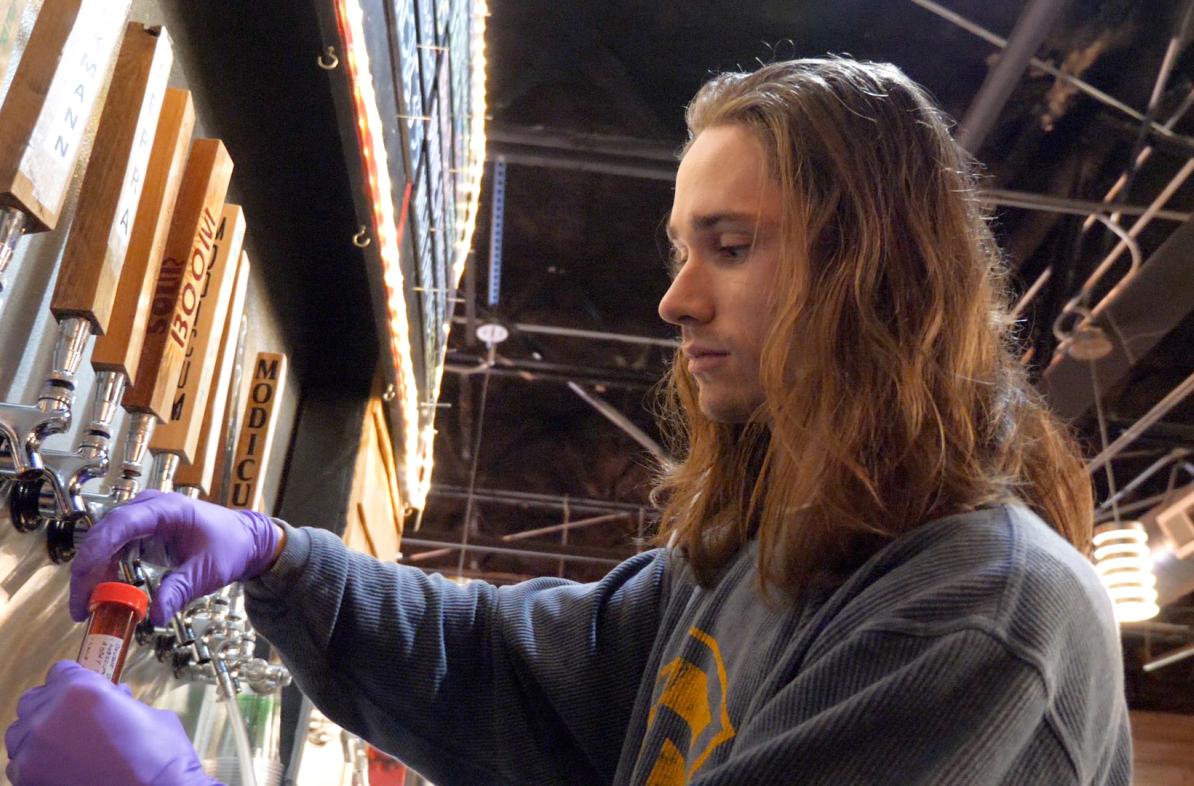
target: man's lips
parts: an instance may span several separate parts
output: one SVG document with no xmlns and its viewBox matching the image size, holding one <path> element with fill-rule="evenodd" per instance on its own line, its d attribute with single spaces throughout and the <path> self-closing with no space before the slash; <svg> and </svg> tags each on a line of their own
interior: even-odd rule
<svg viewBox="0 0 1194 786">
<path fill-rule="evenodd" d="M 685 355 L 688 359 L 688 371 L 694 374 L 711 371 L 724 364 L 729 357 L 729 353 L 716 351 L 702 347 L 688 347 L 683 350 Z"/>
</svg>

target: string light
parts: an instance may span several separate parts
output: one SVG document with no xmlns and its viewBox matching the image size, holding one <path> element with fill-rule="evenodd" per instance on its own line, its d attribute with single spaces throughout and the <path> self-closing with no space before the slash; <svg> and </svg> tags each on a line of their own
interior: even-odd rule
<svg viewBox="0 0 1194 786">
<path fill-rule="evenodd" d="M 424 417 L 418 405 L 418 386 L 411 357 L 411 338 L 400 258 L 400 246 L 409 209 L 410 183 L 405 187 L 401 218 L 396 220 L 386 151 L 379 132 L 382 127 L 364 40 L 364 15 L 359 3 L 341 0 L 335 6 L 338 29 L 344 48 L 356 122 L 357 139 L 370 202 L 377 250 L 382 266 L 390 356 L 395 372 L 395 390 L 402 433 L 399 480 L 406 504 L 420 510 L 425 504 L 433 469 L 434 429 L 434 410 Z M 489 11 L 485 0 L 473 0 L 469 46 L 470 98 L 465 170 L 465 205 L 457 205 L 457 234 L 451 266 L 452 286 L 458 286 L 470 248 L 479 204 L 480 181 L 485 160 L 485 21 Z M 446 345 L 433 360 L 433 372 L 429 381 L 432 401 L 438 399 L 446 360 Z"/>
</svg>

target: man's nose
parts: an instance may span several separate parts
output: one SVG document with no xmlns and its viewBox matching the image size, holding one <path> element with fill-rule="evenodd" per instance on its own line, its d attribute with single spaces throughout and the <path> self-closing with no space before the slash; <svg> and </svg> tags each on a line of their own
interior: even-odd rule
<svg viewBox="0 0 1194 786">
<path fill-rule="evenodd" d="M 706 272 L 697 260 L 690 259 L 682 265 L 659 304 L 658 311 L 661 318 L 668 323 L 679 326 L 687 324 L 703 324 L 709 322 L 714 315 L 713 300 Z"/>
</svg>

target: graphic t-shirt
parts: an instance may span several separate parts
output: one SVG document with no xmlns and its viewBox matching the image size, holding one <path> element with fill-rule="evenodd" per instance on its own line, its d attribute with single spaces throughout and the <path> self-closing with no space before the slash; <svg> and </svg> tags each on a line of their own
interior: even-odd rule
<svg viewBox="0 0 1194 786">
<path fill-rule="evenodd" d="M 247 587 L 250 615 L 257 628 L 278 647 L 303 691 L 332 719 L 406 762 L 440 786 L 455 784 L 1003 784 L 1130 784 L 1131 748 L 1117 630 L 1108 598 L 1089 562 L 1031 512 L 1019 506 L 1003 506 L 930 522 L 883 548 L 841 583 L 806 594 L 800 602 L 767 602 L 758 594 L 754 545 L 740 551 L 709 590 L 696 586 L 684 561 L 667 548 L 645 552 L 616 567 L 600 582 L 582 585 L 548 577 L 501 588 L 475 582 L 464 587 L 411 568 L 352 554 L 330 532 L 294 528 L 274 569 Z"/>
</svg>

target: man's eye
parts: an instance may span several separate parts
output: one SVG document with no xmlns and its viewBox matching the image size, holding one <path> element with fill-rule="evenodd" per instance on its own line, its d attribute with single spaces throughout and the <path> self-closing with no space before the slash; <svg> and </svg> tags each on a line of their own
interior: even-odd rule
<svg viewBox="0 0 1194 786">
<path fill-rule="evenodd" d="M 669 275 L 673 279 L 676 277 L 686 261 L 684 255 L 676 249 L 673 248 L 670 252 L 666 264 L 666 268 Z"/>
</svg>

